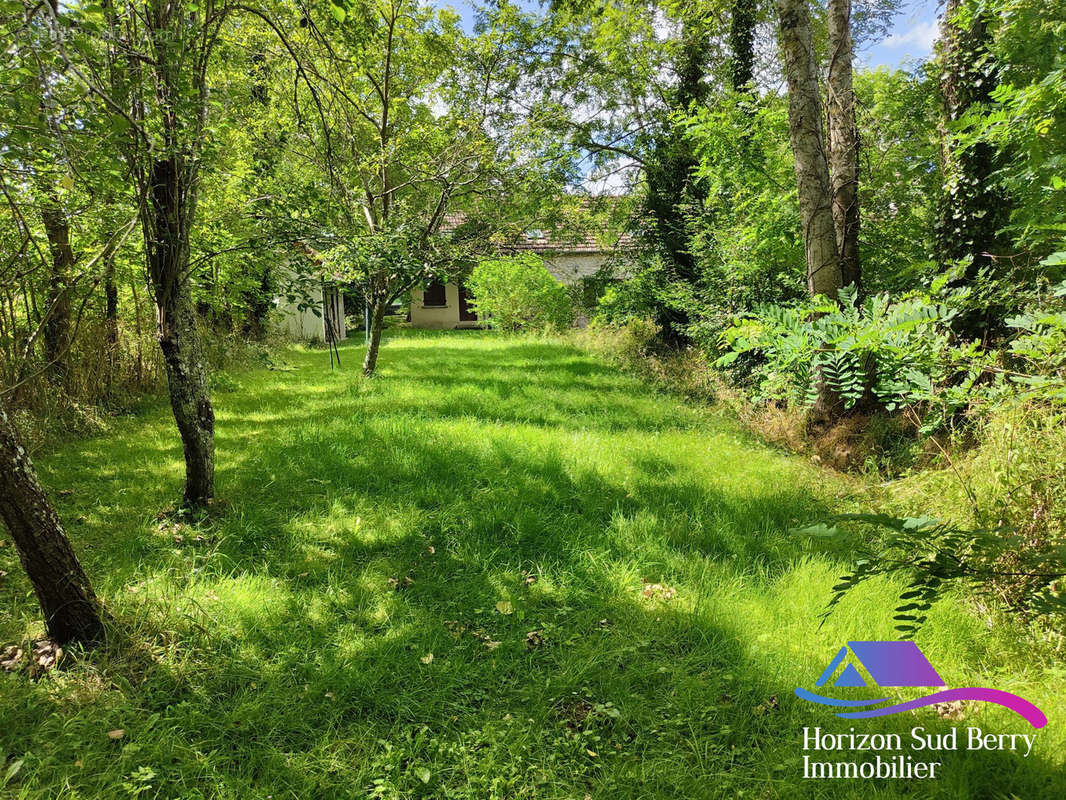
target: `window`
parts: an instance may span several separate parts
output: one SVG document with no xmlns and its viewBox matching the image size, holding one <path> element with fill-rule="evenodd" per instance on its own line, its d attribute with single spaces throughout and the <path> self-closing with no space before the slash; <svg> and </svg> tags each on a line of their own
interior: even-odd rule
<svg viewBox="0 0 1066 800">
<path fill-rule="evenodd" d="M 458 288 L 459 294 L 459 321 L 477 321 L 478 318 L 476 313 L 471 306 L 470 302 L 473 298 L 471 294 L 466 287 L 460 284 Z"/>
<path fill-rule="evenodd" d="M 447 304 L 445 283 L 438 281 L 434 281 L 424 290 L 422 307 L 445 307 Z"/>
</svg>

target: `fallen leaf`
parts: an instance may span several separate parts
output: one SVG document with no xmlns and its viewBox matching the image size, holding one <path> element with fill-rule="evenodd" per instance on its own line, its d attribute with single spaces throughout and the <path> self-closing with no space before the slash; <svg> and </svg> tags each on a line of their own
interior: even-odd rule
<svg viewBox="0 0 1066 800">
<path fill-rule="evenodd" d="M 598 757 L 598 753 L 590 749 L 586 749 L 587 754 L 592 758 L 596 758 Z"/>
<path fill-rule="evenodd" d="M 63 657 L 63 650 L 60 646 L 48 639 L 44 639 L 34 642 L 33 649 L 33 663 L 42 670 L 46 670 L 57 666 Z"/>
<path fill-rule="evenodd" d="M 644 582 L 643 597 L 653 599 L 669 600 L 676 596 L 677 592 L 674 588 L 664 584 L 658 583 L 649 583 L 646 579 Z"/>
<path fill-rule="evenodd" d="M 965 705 L 963 701 L 949 701 L 951 702 L 937 703 L 933 704 L 933 708 L 939 717 L 954 721 L 959 721 L 965 719 L 966 715 L 965 710 Z"/>
<path fill-rule="evenodd" d="M 770 712 L 779 711 L 780 706 L 776 695 L 773 695 L 755 708 L 755 714 L 765 714 Z"/>
<path fill-rule="evenodd" d="M 545 640 L 542 631 L 538 630 L 534 630 L 527 633 L 526 638 L 526 644 L 529 649 L 535 649 L 543 645 Z"/>
<path fill-rule="evenodd" d="M 124 729 L 115 729 L 108 732 L 107 735 L 111 740 L 118 740 L 124 737 L 125 733 Z"/>
<path fill-rule="evenodd" d="M 420 659 L 422 663 L 427 665 L 433 662 L 434 658 L 434 655 L 431 651 L 424 656 Z"/>
<path fill-rule="evenodd" d="M 0 667 L 7 671 L 11 672 L 18 669 L 23 655 L 22 649 L 14 645 L 11 645 L 0 652 Z"/>
<path fill-rule="evenodd" d="M 513 607 L 510 601 L 502 600 L 497 602 L 495 607 L 498 612 L 503 615 L 509 615 L 513 613 Z"/>
</svg>

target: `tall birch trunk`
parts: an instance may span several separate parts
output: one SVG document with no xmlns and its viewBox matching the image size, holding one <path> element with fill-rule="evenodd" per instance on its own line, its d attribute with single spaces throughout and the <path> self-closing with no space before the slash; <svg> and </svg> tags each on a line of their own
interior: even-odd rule
<svg viewBox="0 0 1066 800">
<path fill-rule="evenodd" d="M 828 107 L 829 163 L 832 186 L 832 209 L 840 259 L 840 267 L 843 286 L 853 285 L 861 291 L 861 275 L 858 240 L 860 223 L 858 190 L 859 180 L 859 148 L 853 75 L 854 46 L 851 31 L 852 0 L 828 0 L 828 24 L 830 60 L 828 72 Z"/>
<path fill-rule="evenodd" d="M 812 44 L 810 18 L 807 0 L 777 0 L 781 44 L 789 90 L 789 131 L 794 158 L 809 291 L 811 295 L 823 294 L 835 299 L 843 283 L 832 208 L 832 192 L 822 126 L 822 107 L 815 56 Z"/>
</svg>

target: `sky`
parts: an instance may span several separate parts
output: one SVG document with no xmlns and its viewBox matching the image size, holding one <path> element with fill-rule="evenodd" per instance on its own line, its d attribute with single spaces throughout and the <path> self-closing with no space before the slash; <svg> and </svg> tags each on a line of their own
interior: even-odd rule
<svg viewBox="0 0 1066 800">
<path fill-rule="evenodd" d="M 894 68 L 929 56 L 938 31 L 938 7 L 941 0 L 904 0 L 904 5 L 896 16 L 888 36 L 882 41 L 868 46 L 857 54 L 858 65 L 872 68 L 883 66 Z M 449 5 L 460 14 L 468 31 L 472 27 L 473 15 L 471 0 L 432 0 L 436 5 Z M 535 0 L 521 0 L 522 5 L 536 9 L 540 4 Z"/>
<path fill-rule="evenodd" d="M 858 54 L 857 61 L 864 66 L 871 67 L 886 66 L 892 68 L 900 66 L 908 62 L 926 58 L 931 54 L 933 44 L 938 34 L 938 0 L 909 0 L 894 20 L 892 29 L 887 38 Z"/>
</svg>

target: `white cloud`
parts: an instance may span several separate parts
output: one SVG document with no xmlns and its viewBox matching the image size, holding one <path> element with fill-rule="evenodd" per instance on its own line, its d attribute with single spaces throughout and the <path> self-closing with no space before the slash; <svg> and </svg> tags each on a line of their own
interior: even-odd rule
<svg viewBox="0 0 1066 800">
<path fill-rule="evenodd" d="M 936 19 L 917 22 L 907 29 L 899 33 L 894 33 L 882 42 L 881 47 L 894 49 L 903 48 L 913 49 L 916 53 L 924 54 L 930 52 L 939 33 L 938 22 Z"/>
</svg>

